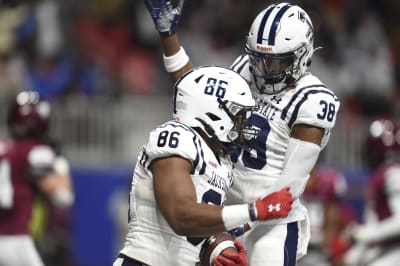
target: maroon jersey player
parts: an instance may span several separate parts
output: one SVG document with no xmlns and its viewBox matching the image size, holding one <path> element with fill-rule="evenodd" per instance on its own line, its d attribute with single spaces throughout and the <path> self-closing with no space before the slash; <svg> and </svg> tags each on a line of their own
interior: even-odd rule
<svg viewBox="0 0 400 266">
<path fill-rule="evenodd" d="M 7 123 L 11 139 L 0 142 L 0 265 L 44 265 L 34 247 L 33 241 L 29 234 L 29 225 L 32 213 L 33 200 L 37 194 L 41 193 L 57 206 L 62 207 L 69 207 L 73 202 L 74 198 L 69 174 L 67 161 L 63 158 L 56 156 L 54 149 L 46 143 L 50 110 L 49 103 L 40 100 L 37 93 L 32 91 L 23 91 L 18 94 L 8 108 Z"/>
<path fill-rule="evenodd" d="M 350 230 L 350 234 L 355 243 L 354 247 L 346 255 L 346 262 L 350 265 L 371 265 L 378 266 L 383 265 L 388 266 L 395 265 L 399 265 L 400 257 L 400 146 L 400 130 L 398 124 L 392 119 L 377 119 L 370 124 L 368 136 L 364 145 L 366 162 L 371 171 L 367 187 L 367 199 L 363 223 L 355 226 Z"/>
<path fill-rule="evenodd" d="M 343 242 L 341 238 L 341 232 L 351 223 L 355 222 L 357 217 L 355 212 L 349 204 L 344 201 L 344 197 L 347 189 L 347 182 L 345 177 L 342 172 L 335 168 L 323 166 L 318 166 L 313 169 L 302 197 L 302 199 L 309 212 L 310 220 L 311 236 L 307 255 L 298 262 L 299 266 L 320 265 L 340 265 L 341 257 L 348 247 L 347 243 Z"/>
</svg>

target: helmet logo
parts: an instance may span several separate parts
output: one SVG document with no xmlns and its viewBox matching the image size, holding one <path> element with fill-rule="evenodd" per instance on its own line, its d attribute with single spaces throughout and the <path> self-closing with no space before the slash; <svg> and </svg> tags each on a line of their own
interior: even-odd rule
<svg viewBox="0 0 400 266">
<path fill-rule="evenodd" d="M 306 16 L 305 12 L 302 12 L 300 10 L 298 16 L 300 21 L 307 23 L 310 28 L 311 31 L 313 28 L 312 24 L 311 23 L 306 17 Z"/>
<path fill-rule="evenodd" d="M 300 21 L 303 21 L 301 22 L 306 23 L 309 27 L 308 31 L 307 32 L 306 37 L 309 38 L 311 36 L 313 31 L 313 27 L 310 21 L 306 18 L 306 14 L 303 12 L 299 11 L 298 17 Z"/>
</svg>

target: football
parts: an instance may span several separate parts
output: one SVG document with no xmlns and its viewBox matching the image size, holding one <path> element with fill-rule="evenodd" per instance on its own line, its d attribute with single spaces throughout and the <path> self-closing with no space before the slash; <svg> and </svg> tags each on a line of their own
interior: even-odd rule
<svg viewBox="0 0 400 266">
<path fill-rule="evenodd" d="M 225 232 L 207 238 L 203 244 L 199 255 L 200 261 L 200 266 L 213 266 L 212 260 L 222 253 L 224 250 L 229 249 L 235 252 L 239 252 L 234 244 L 235 237 L 230 234 Z"/>
</svg>

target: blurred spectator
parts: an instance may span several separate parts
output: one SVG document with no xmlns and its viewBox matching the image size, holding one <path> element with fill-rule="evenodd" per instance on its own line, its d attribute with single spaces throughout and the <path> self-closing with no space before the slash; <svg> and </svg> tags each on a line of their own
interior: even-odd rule
<svg viewBox="0 0 400 266">
<path fill-rule="evenodd" d="M 36 1 L 6 1 L 0 9 L 0 41 L 0 51 L 8 50 L 7 55 L 11 55 L 9 61 L 14 62 L 13 57 L 23 55 L 29 74 L 25 74 L 23 66 L 19 72 L 26 76 L 28 81 L 27 87 L 39 91 L 43 97 L 54 98 L 62 98 L 71 94 L 77 94 L 91 97 L 104 96 L 116 99 L 125 94 L 165 94 L 165 76 L 163 76 L 156 36 L 152 28 L 148 28 L 149 17 L 145 15 L 143 1 L 111 0 L 96 0 L 77 2 L 48 0 Z M 400 95 L 399 75 L 400 71 L 397 30 L 398 22 L 395 11 L 398 4 L 385 1 L 377 3 L 366 0 L 350 1 L 319 1 L 301 0 L 301 5 L 307 6 L 315 26 L 316 36 L 315 45 L 324 47 L 321 51 L 316 51 L 311 69 L 332 88 L 342 101 L 344 111 L 362 117 L 384 112 L 388 113 L 396 108 Z M 181 38 L 187 45 L 188 53 L 193 56 L 193 61 L 227 65 L 233 60 L 233 55 L 244 49 L 242 44 L 247 32 L 247 28 L 256 10 L 266 6 L 274 1 L 253 1 L 251 6 L 244 0 L 239 0 L 233 5 L 226 1 L 203 0 L 198 2 L 186 2 L 186 11 L 182 19 L 187 21 L 181 24 Z"/>
<path fill-rule="evenodd" d="M 136 43 L 141 41 L 139 37 L 135 35 L 133 20 L 127 15 L 134 15 L 133 8 L 128 2 L 122 1 L 116 1 L 112 4 L 106 1 L 92 1 L 92 5 L 89 5 L 90 15 L 83 13 L 78 18 L 73 24 L 74 37 L 81 48 L 85 50 L 85 53 L 93 62 L 102 64 L 104 68 L 105 73 L 114 79 L 118 85 L 107 89 L 114 90 L 114 95 L 122 94 L 116 89 L 121 86 L 124 90 L 122 93 L 147 94 L 153 93 L 157 79 L 157 66 L 154 57 L 154 53 L 150 52 L 150 49 L 141 47 Z"/>
<path fill-rule="evenodd" d="M 14 94 L 21 88 L 25 88 L 24 69 L 24 63 L 20 60 L 21 58 L 14 56 L 10 54 L 0 54 L 0 84 L 1 98 L 6 98 L 10 95 Z"/>
<path fill-rule="evenodd" d="M 41 98 L 48 100 L 52 100 L 62 96 L 67 93 L 68 86 L 69 86 L 72 80 L 72 68 L 71 64 L 62 58 L 44 57 L 38 59 L 28 70 L 28 79 L 30 88 L 38 92 Z"/>
<path fill-rule="evenodd" d="M 15 6 L 4 6 L 4 7 L 0 5 L 0 54 L 9 54 L 12 50 L 16 43 L 16 38 L 15 31 L 17 27 L 23 18 L 25 10 L 22 6 L 13 7 Z"/>
<path fill-rule="evenodd" d="M 358 265 L 391 266 L 398 265 L 400 260 L 400 130 L 398 125 L 391 119 L 379 119 L 372 122 L 369 129 L 368 136 L 365 142 L 365 161 L 371 172 L 367 188 L 367 205 L 364 215 L 365 219 L 363 224 L 355 225 L 350 228 L 348 234 L 355 243 L 354 247 L 346 254 L 345 261 L 348 265 Z"/>
<path fill-rule="evenodd" d="M 6 97 L 9 95 L 15 94 L 17 90 L 24 87 L 24 78 L 23 67 L 24 63 L 20 60 L 21 58 L 14 53 L 14 48 L 17 44 L 18 40 L 15 33 L 25 14 L 26 10 L 23 6 L 14 7 L 13 5 L 0 8 L 0 90 L 1 92 L 0 97 Z"/>
<path fill-rule="evenodd" d="M 383 112 L 390 113 L 393 105 L 393 98 L 395 83 L 394 75 L 395 67 L 391 59 L 391 48 L 383 27 L 382 18 L 369 6 L 367 1 L 361 0 L 356 2 L 334 1 L 329 1 L 316 9 L 321 11 L 318 16 L 320 23 L 320 28 L 322 40 L 316 40 L 316 46 L 322 46 L 322 51 L 317 51 L 311 67 L 315 73 L 324 78 L 329 86 L 332 87 L 344 104 L 344 110 L 362 116 L 373 116 Z"/>
<path fill-rule="evenodd" d="M 37 22 L 37 50 L 38 54 L 42 57 L 51 57 L 58 54 L 61 50 L 64 42 L 62 31 L 60 23 L 59 6 L 58 2 L 53 0 L 44 0 L 37 3 L 35 10 L 35 15 Z"/>
<path fill-rule="evenodd" d="M 16 96 L 9 105 L 7 123 L 11 139 L 5 145 L 1 143 L 0 151 L 0 264 L 5 266 L 26 265 L 39 266 L 44 264 L 36 250 L 29 229 L 29 225 L 32 214 L 33 202 L 36 195 L 42 195 L 56 206 L 60 208 L 68 208 L 74 203 L 74 196 L 69 173 L 69 165 L 65 158 L 57 155 L 53 147 L 49 145 L 47 133 L 50 113 L 50 107 L 48 102 L 39 99 L 38 94 L 32 91 L 22 91 Z"/>
</svg>

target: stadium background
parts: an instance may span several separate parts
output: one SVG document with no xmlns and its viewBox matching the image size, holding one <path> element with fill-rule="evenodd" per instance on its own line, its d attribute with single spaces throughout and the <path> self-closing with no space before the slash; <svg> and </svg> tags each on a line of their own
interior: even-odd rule
<svg viewBox="0 0 400 266">
<path fill-rule="evenodd" d="M 158 36 L 141 0 L 33 1 L 1 0 L 0 5 L 0 138 L 8 136 L 5 125 L 6 102 L 17 91 L 24 88 L 36 90 L 53 104 L 52 133 L 71 163 L 77 204 L 71 210 L 66 242 L 68 250 L 64 265 L 95 266 L 111 265 L 120 244 L 120 215 L 123 223 L 128 196 L 127 189 L 141 144 L 145 142 L 148 131 L 161 122 L 170 118 L 172 85 L 163 68 Z M 359 0 L 350 1 L 338 0 L 306 0 L 292 2 L 302 5 L 312 18 L 315 30 L 315 46 L 324 48 L 315 53 L 311 70 L 339 95 L 342 105 L 331 140 L 322 157 L 322 164 L 338 168 L 345 173 L 349 186 L 346 197 L 361 214 L 363 203 L 363 188 L 368 174 L 361 156 L 363 139 L 369 122 L 376 116 L 393 114 L 399 121 L 400 107 L 400 3 L 388 0 L 377 1 Z M 227 66 L 242 52 L 246 34 L 255 15 L 272 1 L 223 0 L 219 1 L 208 0 L 196 1 L 187 0 L 178 35 L 195 65 L 212 64 Z M 117 210 L 122 207 L 122 216 Z"/>
</svg>

